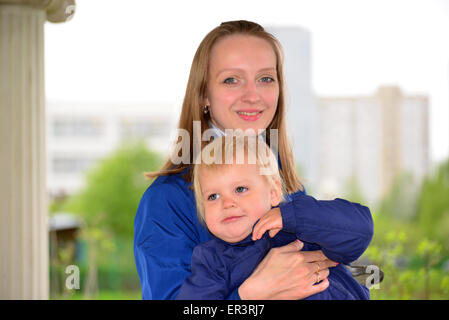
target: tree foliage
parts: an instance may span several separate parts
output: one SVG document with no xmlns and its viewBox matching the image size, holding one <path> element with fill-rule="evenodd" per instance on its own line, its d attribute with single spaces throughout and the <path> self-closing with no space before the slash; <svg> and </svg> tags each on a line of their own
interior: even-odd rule
<svg viewBox="0 0 449 320">
<path fill-rule="evenodd" d="M 392 185 L 388 193 L 382 199 L 380 205 L 380 213 L 391 215 L 398 219 L 407 220 L 413 219 L 417 213 L 417 201 L 416 199 L 419 193 L 419 183 L 417 183 L 412 175 L 408 172 L 400 172 L 394 177 Z"/>
<path fill-rule="evenodd" d="M 151 182 L 144 177 L 143 172 L 156 170 L 162 165 L 162 160 L 159 154 L 147 150 L 144 143 L 135 143 L 122 146 L 108 157 L 102 160 L 87 173 L 85 188 L 69 199 L 64 207 L 64 210 L 81 215 L 90 227 L 105 227 L 117 236 L 132 237 L 133 233 L 133 223 L 135 215 L 141 196 Z"/>
<path fill-rule="evenodd" d="M 418 219 L 419 224 L 424 230 L 428 237 L 434 238 L 435 237 L 445 241 L 447 246 L 449 230 L 449 158 L 446 161 L 439 165 L 439 166 L 434 174 L 430 175 L 424 180 L 421 191 L 418 203 L 418 210 L 419 214 Z"/>
</svg>

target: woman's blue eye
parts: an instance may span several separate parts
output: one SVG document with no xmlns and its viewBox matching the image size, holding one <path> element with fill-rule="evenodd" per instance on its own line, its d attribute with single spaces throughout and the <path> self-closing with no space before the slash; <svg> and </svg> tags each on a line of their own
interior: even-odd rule
<svg viewBox="0 0 449 320">
<path fill-rule="evenodd" d="M 224 80 L 224 83 L 228 84 L 232 84 L 236 83 L 236 79 L 231 77 L 227 78 Z M 233 80 L 231 82 L 227 81 L 229 80 Z"/>
<path fill-rule="evenodd" d="M 248 188 L 241 186 L 240 186 L 236 188 L 236 192 L 238 193 L 242 193 L 246 191 L 247 189 L 248 191 Z"/>
<path fill-rule="evenodd" d="M 209 194 L 208 200 L 211 201 L 216 200 L 218 198 L 218 194 L 211 194 L 210 196 Z"/>
<path fill-rule="evenodd" d="M 269 77 L 263 77 L 262 80 L 264 82 L 266 82 L 270 83 L 275 81 L 273 78 Z"/>
</svg>

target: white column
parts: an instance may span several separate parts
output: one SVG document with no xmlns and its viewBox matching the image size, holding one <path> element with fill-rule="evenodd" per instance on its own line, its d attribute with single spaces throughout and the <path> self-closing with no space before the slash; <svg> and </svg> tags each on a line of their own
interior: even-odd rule
<svg viewBox="0 0 449 320">
<path fill-rule="evenodd" d="M 0 1 L 0 299 L 49 299 L 49 275 L 47 212 L 45 125 L 44 55 L 44 23 L 48 18 L 48 1 Z M 63 6 L 58 9 L 63 11 L 71 1 L 50 1 L 52 13 L 57 11 L 57 2 Z"/>
</svg>

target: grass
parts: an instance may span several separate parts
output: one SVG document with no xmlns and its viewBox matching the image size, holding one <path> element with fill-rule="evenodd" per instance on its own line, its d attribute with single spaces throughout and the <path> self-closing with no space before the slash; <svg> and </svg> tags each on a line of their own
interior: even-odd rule
<svg viewBox="0 0 449 320">
<path fill-rule="evenodd" d="M 97 297 L 91 297 L 87 298 L 80 292 L 76 292 L 73 294 L 69 293 L 58 297 L 51 300 L 142 300 L 141 291 L 105 291 L 103 290 L 99 292 Z"/>
</svg>

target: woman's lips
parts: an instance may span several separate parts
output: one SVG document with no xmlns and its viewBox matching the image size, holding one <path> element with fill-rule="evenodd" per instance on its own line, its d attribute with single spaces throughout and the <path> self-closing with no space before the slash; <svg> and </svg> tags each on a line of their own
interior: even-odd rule
<svg viewBox="0 0 449 320">
<path fill-rule="evenodd" d="M 243 216 L 232 216 L 228 217 L 222 220 L 223 223 L 228 223 L 233 222 L 241 218 Z"/>
<path fill-rule="evenodd" d="M 246 121 L 254 121 L 258 120 L 261 116 L 263 111 L 251 110 L 245 110 L 241 111 L 237 111 L 237 115 L 241 118 Z"/>
</svg>

